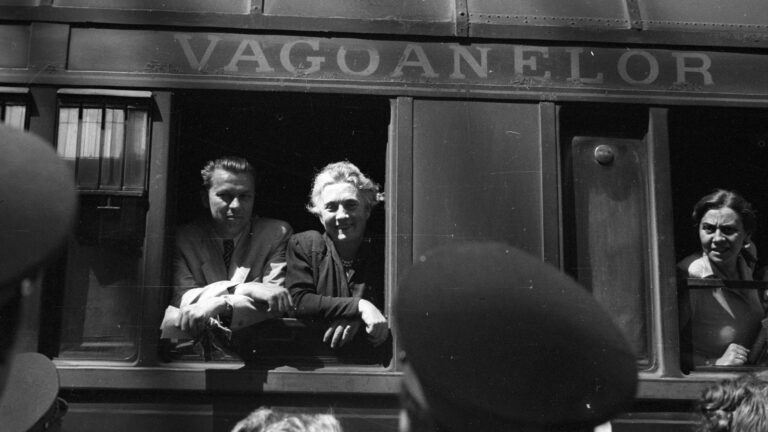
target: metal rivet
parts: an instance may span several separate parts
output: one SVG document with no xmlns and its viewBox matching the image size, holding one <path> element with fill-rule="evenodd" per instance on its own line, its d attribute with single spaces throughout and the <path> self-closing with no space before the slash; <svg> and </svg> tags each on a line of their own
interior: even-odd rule
<svg viewBox="0 0 768 432">
<path fill-rule="evenodd" d="M 596 161 L 602 165 L 606 165 L 612 163 L 614 159 L 614 153 L 612 148 L 608 145 L 598 145 L 594 151 L 594 156 Z"/>
</svg>

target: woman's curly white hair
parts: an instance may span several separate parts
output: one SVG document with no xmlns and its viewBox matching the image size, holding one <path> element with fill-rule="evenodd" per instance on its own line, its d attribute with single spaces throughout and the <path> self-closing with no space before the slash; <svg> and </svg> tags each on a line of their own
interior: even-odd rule
<svg viewBox="0 0 768 432">
<path fill-rule="evenodd" d="M 361 172 L 359 168 L 350 162 L 346 161 L 332 163 L 327 165 L 315 176 L 312 189 L 310 196 L 310 203 L 306 206 L 310 212 L 316 215 L 320 215 L 323 203 L 321 201 L 320 197 L 324 188 L 329 185 L 345 182 L 355 186 L 361 194 L 368 209 L 370 209 L 380 202 L 384 200 L 383 195 L 379 192 L 380 186 L 374 182 L 368 177 Z"/>
</svg>

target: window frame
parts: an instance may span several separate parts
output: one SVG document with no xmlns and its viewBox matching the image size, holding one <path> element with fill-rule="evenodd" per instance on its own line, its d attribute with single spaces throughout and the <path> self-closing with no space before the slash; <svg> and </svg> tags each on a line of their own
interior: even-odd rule
<svg viewBox="0 0 768 432">
<path fill-rule="evenodd" d="M 680 372 L 677 315 L 677 293 L 674 248 L 669 242 L 672 237 L 672 199 L 667 118 L 671 106 L 655 106 L 644 104 L 649 111 L 648 142 L 651 160 L 647 173 L 652 186 L 648 210 L 651 218 L 650 245 L 650 301 L 652 352 L 651 367 L 639 371 L 640 380 L 639 395 L 644 398 L 687 399 L 720 373 L 700 372 L 686 376 Z M 65 387 L 76 389 L 106 388 L 111 389 L 199 390 L 228 389 L 235 391 L 255 391 L 244 376 L 264 377 L 264 371 L 238 371 L 239 363 L 211 363 L 185 362 L 163 363 L 157 358 L 157 328 L 148 324 L 143 326 L 138 345 L 139 357 L 131 364 L 102 361 L 56 360 Z M 392 301 L 396 283 L 412 262 L 412 219 L 413 97 L 391 97 L 390 101 L 391 117 L 386 172 L 387 286 L 387 313 L 394 320 Z M 145 288 L 142 293 L 144 323 L 160 322 L 164 305 L 160 292 L 146 287 L 168 284 L 163 262 L 168 262 L 170 254 L 165 234 L 172 222 L 167 210 L 174 193 L 168 185 L 173 169 L 170 161 L 175 150 L 171 125 L 171 92 L 155 92 L 153 96 L 164 121 L 153 118 L 150 165 L 151 181 L 148 192 L 151 208 L 147 221 Z M 384 393 L 397 392 L 401 367 L 398 342 L 395 337 L 393 364 L 390 368 L 345 365 L 324 367 L 314 372 L 301 371 L 288 367 L 268 370 L 260 392 L 309 391 Z M 561 104 L 540 102 L 542 159 L 545 167 L 544 178 L 558 177 L 561 172 L 557 129 Z M 562 236 L 556 237 L 552 232 L 561 232 L 561 205 L 555 197 L 562 193 L 557 182 L 545 182 L 543 207 L 558 210 L 544 212 L 544 259 L 555 264 L 562 260 Z M 349 377 L 376 377 L 368 387 L 358 386 L 358 381 Z M 673 394 L 668 394 L 671 383 L 686 384 Z M 339 380 L 348 382 L 346 387 L 338 384 Z M 208 381 L 207 374 L 216 378 Z"/>
<path fill-rule="evenodd" d="M 141 332 L 138 359 L 130 364 L 101 361 L 55 361 L 59 369 L 62 386 L 71 389 L 151 390 L 248 392 L 253 393 L 308 392 L 389 394 L 398 392 L 401 367 L 395 338 L 393 365 L 388 369 L 370 367 L 328 366 L 315 371 L 302 371 L 288 367 L 267 370 L 237 370 L 241 364 L 161 363 L 157 355 L 157 334 L 155 325 L 144 325 Z M 639 371 L 640 380 L 638 394 L 641 399 L 689 399 L 697 397 L 701 389 L 723 375 L 704 372 L 686 376 L 680 373 L 677 316 L 677 293 L 674 248 L 668 243 L 672 236 L 672 203 L 667 116 L 670 107 L 641 103 L 649 109 L 649 142 L 652 161 L 649 165 L 648 174 L 653 185 L 649 206 L 652 223 L 650 243 L 651 268 L 651 333 L 654 358 L 651 368 Z M 390 294 L 394 293 L 395 285 L 412 262 L 412 195 L 413 97 L 391 97 L 390 141 L 387 153 L 387 204 L 386 217 L 387 243 L 387 284 Z M 144 287 L 167 285 L 166 264 L 169 256 L 167 236 L 172 221 L 167 210 L 174 193 L 168 182 L 174 168 L 171 162 L 175 148 L 171 125 L 171 92 L 153 92 L 160 116 L 153 118 L 149 197 L 151 208 L 147 223 L 147 265 Z M 562 259 L 562 235 L 561 220 L 561 190 L 558 182 L 545 182 L 543 206 L 552 211 L 543 212 L 544 234 L 544 259 L 557 265 Z M 557 131 L 560 103 L 540 102 L 543 179 L 558 177 L 561 171 Z M 144 289 L 142 295 L 144 323 L 160 322 L 164 305 L 160 290 Z M 394 319 L 391 294 L 387 300 L 390 316 Z M 594 101 L 607 104 L 612 101 Z M 261 383 L 254 388 L 253 381 Z"/>
<path fill-rule="evenodd" d="M 186 361 L 162 362 L 158 355 L 158 331 L 154 323 L 160 323 L 165 305 L 162 290 L 147 288 L 167 285 L 171 275 L 169 271 L 172 241 L 166 240 L 174 224 L 170 209 L 174 199 L 172 158 L 176 150 L 171 126 L 167 120 L 158 121 L 153 118 L 150 165 L 150 181 L 148 193 L 150 211 L 147 216 L 145 272 L 142 293 L 143 310 L 140 317 L 142 329 L 139 337 L 137 358 L 130 363 L 100 360 L 55 360 L 63 387 L 73 389 L 127 389 L 193 391 L 258 392 L 297 392 L 356 393 L 373 395 L 395 394 L 399 392 L 401 368 L 397 336 L 393 340 L 393 358 L 389 367 L 349 364 L 325 365 L 316 370 L 307 371 L 285 366 L 270 369 L 240 370 L 242 362 L 192 362 Z M 412 97 L 391 97 L 389 135 L 386 154 L 385 209 L 385 261 L 386 313 L 390 321 L 394 322 L 393 299 L 397 282 L 412 263 L 411 183 L 412 175 Z M 152 95 L 163 119 L 171 118 L 171 93 L 156 94 Z M 261 383 L 256 389 L 253 385 L 254 378 Z"/>
<path fill-rule="evenodd" d="M 166 191 L 167 187 L 168 143 L 168 119 L 170 115 L 169 92 L 103 89 L 62 88 L 49 92 L 41 92 L 38 103 L 42 105 L 45 112 L 52 116 L 49 133 L 52 142 L 56 142 L 58 135 L 59 112 L 61 107 L 73 107 L 94 106 L 103 109 L 114 106 L 128 110 L 132 107 L 138 107 L 146 111 L 147 119 L 145 143 L 146 151 L 142 190 L 78 190 L 79 195 L 132 197 L 146 202 L 147 209 L 144 222 L 144 237 L 141 241 L 144 254 L 140 259 L 139 286 L 134 294 L 139 308 L 137 320 L 139 327 L 132 338 L 136 348 L 132 359 L 66 359 L 56 358 L 60 349 L 58 339 L 48 344 L 37 329 L 38 349 L 51 355 L 58 365 L 137 365 L 142 363 L 141 353 L 151 352 L 152 348 L 142 348 L 142 341 L 147 340 L 148 327 L 154 327 L 143 323 L 159 321 L 159 313 L 155 311 L 157 301 L 150 301 L 157 290 L 149 287 L 157 287 L 162 283 L 164 238 Z M 64 277 L 66 270 L 65 262 L 62 258 L 50 269 L 44 290 L 49 296 L 53 290 L 60 289 L 61 283 L 53 278 Z M 49 313 L 48 309 L 56 305 L 44 295 L 37 307 L 43 318 Z M 55 316 L 60 325 L 63 317 Z M 43 321 L 40 325 L 50 325 L 50 322 Z M 155 314 L 158 318 L 146 319 Z M 153 175 L 153 182 L 147 181 Z"/>
<path fill-rule="evenodd" d="M 563 103 L 557 105 L 555 134 L 558 169 L 560 240 L 560 269 L 578 280 L 591 291 L 598 290 L 602 294 L 593 293 L 596 297 L 607 296 L 605 306 L 609 313 L 625 313 L 632 309 L 641 316 L 643 323 L 634 327 L 629 321 L 630 333 L 629 340 L 642 345 L 642 352 L 636 353 L 638 372 L 662 373 L 663 363 L 660 359 L 658 340 L 659 281 L 656 271 L 658 229 L 654 216 L 658 210 L 655 197 L 660 191 L 653 182 L 656 177 L 654 159 L 660 154 L 655 148 L 658 139 L 652 132 L 655 122 L 649 105 L 636 103 L 615 104 L 589 101 L 585 103 Z M 607 180 L 612 175 L 614 179 L 628 177 L 619 170 L 621 161 L 606 164 L 611 170 L 595 168 L 601 166 L 586 153 L 582 154 L 581 165 L 583 172 L 576 169 L 572 146 L 577 138 L 583 145 L 592 144 L 596 146 L 603 142 L 616 149 L 627 148 L 627 158 L 634 146 L 644 156 L 633 172 L 640 177 L 641 183 L 631 182 L 646 195 L 635 203 L 641 207 L 648 219 L 641 217 L 633 227 L 637 228 L 642 239 L 634 251 L 644 260 L 638 275 L 644 279 L 638 288 L 642 290 L 643 300 L 632 293 L 617 289 L 626 298 L 637 298 L 636 303 L 631 305 L 611 298 L 620 299 L 607 294 L 615 289 L 604 285 L 590 287 L 590 270 L 581 275 L 580 251 L 589 259 L 588 243 L 589 231 L 583 226 L 589 215 L 577 212 L 580 202 L 576 198 L 577 186 L 591 177 Z M 620 327 L 628 322 L 623 314 L 617 319 Z M 602 265 L 599 256 L 596 262 L 589 261 L 593 269 Z M 589 113 L 590 121 L 583 125 L 582 113 Z M 579 233 L 584 239 L 584 245 L 578 242 Z M 583 225 L 575 226 L 580 215 Z M 605 245 L 607 238 L 595 239 Z M 641 112 L 648 114 L 641 118 Z"/>
<path fill-rule="evenodd" d="M 670 148 L 669 117 L 670 110 L 684 109 L 682 101 L 661 106 L 645 102 L 638 103 L 648 110 L 647 144 L 649 148 L 649 159 L 646 171 L 650 188 L 648 199 L 648 212 L 649 222 L 648 235 L 649 279 L 648 283 L 649 297 L 649 333 L 651 344 L 651 363 L 638 369 L 638 400 L 696 400 L 703 389 L 717 381 L 757 370 L 747 370 L 731 368 L 698 370 L 685 375 L 681 369 L 678 312 L 678 288 L 674 235 L 672 172 L 674 168 L 671 163 Z M 705 105 L 724 109 L 748 104 L 721 104 L 709 102 Z M 559 111 L 563 104 L 557 104 L 558 120 L 551 126 L 556 130 L 560 127 Z M 609 106 L 616 103 L 606 100 L 588 102 Z M 563 160 L 558 160 L 558 173 L 562 173 Z M 748 107 L 768 110 L 768 106 L 753 106 Z M 559 192 L 562 210 L 563 191 Z M 565 246 L 561 243 L 560 252 Z M 562 261 L 560 268 L 564 269 Z"/>
</svg>

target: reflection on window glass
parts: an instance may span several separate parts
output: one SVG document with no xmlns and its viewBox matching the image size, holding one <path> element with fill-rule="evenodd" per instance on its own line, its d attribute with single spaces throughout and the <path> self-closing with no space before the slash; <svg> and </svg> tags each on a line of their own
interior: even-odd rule
<svg viewBox="0 0 768 432">
<path fill-rule="evenodd" d="M 77 171 L 77 183 L 80 188 L 91 189 L 96 189 L 99 185 L 99 168 L 98 164 L 100 155 L 101 145 L 101 136 L 102 128 L 101 109 L 84 109 L 82 113 L 82 129 L 80 137 Z"/>
<path fill-rule="evenodd" d="M 92 105 L 62 106 L 59 111 L 59 117 L 57 147 L 59 155 L 70 163 L 76 174 L 78 188 L 82 190 L 106 190 L 141 191 L 145 190 L 147 157 L 148 157 L 147 139 L 149 131 L 149 110 L 144 107 L 102 105 L 96 108 Z"/>
<path fill-rule="evenodd" d="M 18 104 L 6 103 L 4 106 L 3 123 L 22 130 L 25 128 L 26 118 L 26 105 L 22 104 Z"/>
<path fill-rule="evenodd" d="M 57 145 L 59 156 L 68 161 L 70 161 L 74 164 L 77 152 L 78 115 L 78 110 L 75 108 L 62 108 L 59 112 Z"/>
<path fill-rule="evenodd" d="M 106 116 L 104 130 L 104 147 L 102 156 L 101 171 L 101 187 L 105 189 L 119 189 L 121 184 L 122 174 L 123 145 L 125 136 L 125 112 L 122 110 L 106 109 Z"/>
<path fill-rule="evenodd" d="M 127 145 L 125 157 L 125 163 L 124 190 L 141 190 L 144 186 L 144 180 L 146 177 L 147 155 L 148 115 L 147 111 L 129 109 L 127 112 L 127 118 L 126 139 Z"/>
<path fill-rule="evenodd" d="M 80 219 L 76 235 L 70 242 L 67 253 L 65 291 L 63 295 L 60 358 L 87 358 L 125 360 L 131 359 L 136 353 L 140 290 L 142 278 L 143 252 L 139 243 L 143 238 L 143 228 L 144 222 L 141 201 L 135 197 L 111 198 L 107 207 L 107 197 L 95 195 L 81 196 Z"/>
<path fill-rule="evenodd" d="M 90 100 L 83 102 L 65 100 L 59 108 L 57 142 L 58 154 L 71 164 L 80 192 L 80 217 L 76 232 L 68 246 L 64 278 L 65 288 L 61 301 L 61 331 L 59 340 L 58 357 L 66 359 L 94 359 L 129 360 L 135 357 L 139 325 L 140 297 L 143 280 L 146 201 L 146 186 L 148 139 L 150 119 L 148 107 L 106 100 L 102 102 Z"/>
</svg>

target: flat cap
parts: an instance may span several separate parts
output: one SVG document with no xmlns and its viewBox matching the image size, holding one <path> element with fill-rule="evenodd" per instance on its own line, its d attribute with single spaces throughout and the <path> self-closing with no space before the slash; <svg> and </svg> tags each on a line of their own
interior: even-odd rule
<svg viewBox="0 0 768 432">
<path fill-rule="evenodd" d="M 418 258 L 401 283 L 395 300 L 396 328 L 405 351 L 406 363 L 416 376 L 432 419 L 447 430 L 515 430 L 538 431 L 587 429 L 604 422 L 628 406 L 634 398 L 637 384 L 636 358 L 623 336 L 610 317 L 585 289 L 555 268 L 505 243 L 453 243 Z"/>
<path fill-rule="evenodd" d="M 42 264 L 62 245 L 73 224 L 76 208 L 76 194 L 73 175 L 51 146 L 35 135 L 0 124 L 0 159 L 2 166 L 0 170 L 0 246 L 0 299 L 3 295 L 2 287 Z"/>
</svg>

